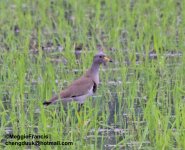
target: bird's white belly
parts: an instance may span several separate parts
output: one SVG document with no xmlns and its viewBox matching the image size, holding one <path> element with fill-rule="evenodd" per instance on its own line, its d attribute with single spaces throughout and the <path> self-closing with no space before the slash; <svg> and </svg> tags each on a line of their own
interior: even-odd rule
<svg viewBox="0 0 185 150">
<path fill-rule="evenodd" d="M 84 103 L 85 99 L 89 96 L 93 95 L 93 86 L 89 91 L 88 89 L 88 93 L 84 95 L 75 97 L 73 98 L 76 102 L 80 103 Z"/>
</svg>

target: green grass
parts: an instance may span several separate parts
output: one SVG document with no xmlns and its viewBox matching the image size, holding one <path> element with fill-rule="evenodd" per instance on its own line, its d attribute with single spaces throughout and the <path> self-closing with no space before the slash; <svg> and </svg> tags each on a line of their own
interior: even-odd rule
<svg viewBox="0 0 185 150">
<path fill-rule="evenodd" d="M 54 141 L 73 142 L 72 146 L 40 146 L 41 149 L 119 149 L 163 149 L 185 149 L 185 66 L 185 58 L 184 54 L 185 40 L 185 13 L 182 7 L 185 3 L 184 1 L 179 1 L 170 0 L 166 1 L 142 0 L 134 1 L 118 0 L 114 1 L 106 0 L 98 1 L 88 0 L 65 0 L 61 1 L 57 0 L 44 0 L 34 1 L 22 0 L 14 1 L 0 0 L 0 102 L 0 149 L 27 149 L 25 148 L 37 149 L 37 146 L 19 146 L 5 145 L 5 135 L 10 132 L 16 135 L 27 135 L 31 134 L 36 135 L 50 135 L 48 139 L 41 139 L 41 141 Z M 107 54 L 111 56 L 114 62 L 101 70 L 100 77 L 101 83 L 94 98 L 89 98 L 85 103 L 84 108 L 78 115 L 77 111 L 78 107 L 76 103 L 71 103 L 64 107 L 60 102 L 46 108 L 42 105 L 43 101 L 50 98 L 75 79 L 79 77 L 91 64 L 93 56 L 97 52 L 96 48 L 98 44 L 103 45 Z M 79 65 L 75 58 L 74 47 L 79 44 L 83 44 L 83 51 Z M 153 49 L 157 53 L 157 59 L 150 59 L 148 56 Z M 180 53 L 183 55 L 176 57 L 168 57 L 167 55 L 173 52 L 175 54 Z M 57 49 L 59 45 L 63 47 L 62 52 Z M 52 46 L 49 50 L 47 44 L 52 42 Z M 15 33 L 15 27 L 19 27 L 19 32 Z M 62 60 L 58 63 L 52 62 L 56 59 Z M 120 129 L 123 129 L 124 133 L 120 133 Z M 73 72 L 76 68 L 78 72 Z"/>
</svg>

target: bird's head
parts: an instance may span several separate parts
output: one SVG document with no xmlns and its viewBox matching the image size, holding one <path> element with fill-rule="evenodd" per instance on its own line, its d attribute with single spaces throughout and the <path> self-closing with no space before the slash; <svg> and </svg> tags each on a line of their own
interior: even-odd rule
<svg viewBox="0 0 185 150">
<path fill-rule="evenodd" d="M 94 63 L 98 64 L 102 64 L 106 65 L 107 62 L 112 62 L 112 59 L 107 56 L 106 55 L 105 53 L 101 52 L 100 52 L 94 56 L 93 61 Z"/>
</svg>

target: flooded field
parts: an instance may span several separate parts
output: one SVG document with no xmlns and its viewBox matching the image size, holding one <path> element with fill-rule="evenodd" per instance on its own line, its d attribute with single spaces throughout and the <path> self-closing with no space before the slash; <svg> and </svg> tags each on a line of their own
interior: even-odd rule
<svg viewBox="0 0 185 150">
<path fill-rule="evenodd" d="M 118 0 L 114 1 L 106 0 L 95 1 L 89 0 L 41 0 L 29 1 L 25 0 L 15 1 L 0 0 L 0 7 L 0 120 L 0 149 L 77 149 L 83 150 L 92 149 L 112 150 L 117 149 L 129 150 L 136 149 L 168 149 L 181 150 L 185 149 L 185 58 L 184 54 L 185 42 L 185 11 L 182 7 L 185 2 L 180 0 L 159 1 L 136 0 Z M 95 94 L 87 99 L 79 112 L 79 105 L 73 102 L 63 106 L 60 101 L 46 108 L 42 103 L 57 94 L 74 80 L 81 76 L 91 65 L 93 57 L 99 51 L 103 51 L 112 58 L 113 62 L 101 67 L 100 72 L 100 84 Z M 58 142 L 67 142 L 60 145 L 45 144 L 49 142 Z M 26 142 L 32 142 L 35 144 L 23 144 Z M 8 135 L 15 135 L 14 139 Z M 11 142 L 18 142 L 14 146 Z M 37 139 L 36 136 L 43 136 Z M 22 135 L 22 139 L 17 137 Z"/>
</svg>

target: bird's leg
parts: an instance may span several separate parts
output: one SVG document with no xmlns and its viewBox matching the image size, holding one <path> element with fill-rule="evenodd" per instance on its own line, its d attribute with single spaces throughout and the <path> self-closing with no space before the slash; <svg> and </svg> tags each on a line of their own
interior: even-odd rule
<svg viewBox="0 0 185 150">
<path fill-rule="evenodd" d="M 77 118 L 78 122 L 78 126 L 79 128 L 83 126 L 84 123 L 83 118 L 81 115 L 81 108 L 83 108 L 84 104 L 83 103 L 79 103 L 78 105 Z"/>
<path fill-rule="evenodd" d="M 81 104 L 78 104 L 78 113 L 80 113 L 81 108 L 85 105 L 83 103 L 79 103 Z"/>
</svg>

